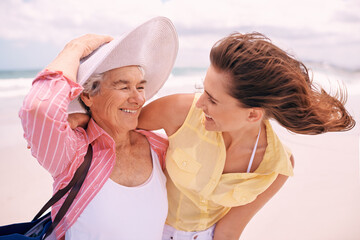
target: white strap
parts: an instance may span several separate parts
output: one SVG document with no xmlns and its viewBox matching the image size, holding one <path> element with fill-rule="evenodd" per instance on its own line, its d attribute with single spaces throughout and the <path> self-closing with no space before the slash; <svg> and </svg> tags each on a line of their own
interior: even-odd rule
<svg viewBox="0 0 360 240">
<path fill-rule="evenodd" d="M 258 143 L 261 131 L 261 124 L 260 127 L 256 142 L 254 147 L 252 153 L 249 163 L 247 170 L 247 173 L 249 173 L 251 169 L 254 158 Z"/>
</svg>

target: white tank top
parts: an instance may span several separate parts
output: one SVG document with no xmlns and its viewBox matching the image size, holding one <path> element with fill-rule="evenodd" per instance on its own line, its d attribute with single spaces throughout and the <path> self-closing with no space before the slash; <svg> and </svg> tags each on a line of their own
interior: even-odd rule
<svg viewBox="0 0 360 240">
<path fill-rule="evenodd" d="M 127 240 L 152 239 L 157 240 L 161 239 L 168 210 L 167 194 L 166 189 L 166 178 L 162 170 L 156 153 L 151 149 L 153 168 L 152 173 L 148 180 L 142 185 L 134 187 L 128 187 L 120 185 L 109 178 L 102 188 L 85 209 L 71 228 L 66 231 L 65 238 L 67 240 Z"/>
</svg>

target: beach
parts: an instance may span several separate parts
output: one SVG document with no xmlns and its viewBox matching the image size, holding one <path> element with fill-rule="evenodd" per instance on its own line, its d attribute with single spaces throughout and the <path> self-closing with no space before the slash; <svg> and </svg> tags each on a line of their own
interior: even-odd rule
<svg viewBox="0 0 360 240">
<path fill-rule="evenodd" d="M 290 133 L 275 122 L 271 122 L 280 139 L 292 150 L 295 161 L 295 175 L 290 177 L 282 189 L 258 212 L 245 229 L 240 239 L 249 240 L 349 240 L 360 240 L 360 159 L 359 155 L 360 117 L 360 82 L 359 73 L 352 73 L 323 68 L 316 70 L 314 77 L 318 77 L 320 83 L 325 85 L 330 82 L 329 88 L 339 79 L 343 80 L 348 89 L 348 101 L 346 106 L 348 110 L 355 118 L 358 124 L 351 131 L 338 133 L 331 133 L 315 136 L 308 136 Z M 37 162 L 31 155 L 31 151 L 27 147 L 18 113 L 24 96 L 31 85 L 31 78 L 16 77 L 12 79 L 0 79 L 0 109 L 2 113 L 0 117 L 0 151 L 2 158 L 0 162 L 0 225 L 30 220 L 52 195 L 52 178 Z M 180 72 L 174 71 L 169 80 L 159 92 L 155 98 L 174 93 L 201 91 L 201 83 L 205 73 L 205 69 L 190 69 L 187 73 L 184 69 Z"/>
</svg>

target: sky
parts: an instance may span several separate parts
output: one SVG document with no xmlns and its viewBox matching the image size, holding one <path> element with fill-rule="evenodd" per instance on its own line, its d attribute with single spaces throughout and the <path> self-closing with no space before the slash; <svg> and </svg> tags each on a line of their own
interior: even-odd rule
<svg viewBox="0 0 360 240">
<path fill-rule="evenodd" d="M 94 33 L 118 36 L 155 16 L 164 16 L 170 18 L 178 31 L 180 47 L 175 67 L 207 67 L 209 63 L 209 53 L 212 45 L 218 40 L 233 32 L 261 32 L 271 39 L 275 44 L 301 60 L 308 62 L 318 62 L 352 70 L 360 70 L 360 0 L 216 0 L 101 0 L 97 1 L 85 0 L 0 0 L 0 70 L 40 69 L 46 66 L 61 50 L 65 44 L 74 38 L 87 33 Z"/>
</svg>

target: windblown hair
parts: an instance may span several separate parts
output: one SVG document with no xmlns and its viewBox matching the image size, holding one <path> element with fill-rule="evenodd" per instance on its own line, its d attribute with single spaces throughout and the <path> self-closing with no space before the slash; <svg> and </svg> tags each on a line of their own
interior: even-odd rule
<svg viewBox="0 0 360 240">
<path fill-rule="evenodd" d="M 329 95 L 322 87 L 317 88 L 313 83 L 308 71 L 305 65 L 276 46 L 266 37 L 259 33 L 242 34 L 238 33 L 234 33 L 217 42 L 213 47 L 210 54 L 210 60 L 213 67 L 219 71 L 229 75 L 233 81 L 228 86 L 229 94 L 238 100 L 241 106 L 247 108 L 258 107 L 264 109 L 266 118 L 274 118 L 284 127 L 293 132 L 303 134 L 319 134 L 327 132 L 342 131 L 346 131 L 352 129 L 355 125 L 355 121 L 346 110 L 344 106 L 347 97 L 345 88 L 341 89 L 333 96 Z"/>
</svg>

